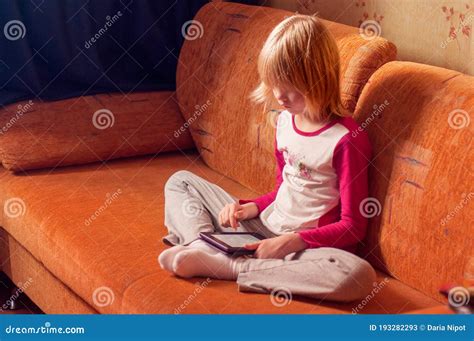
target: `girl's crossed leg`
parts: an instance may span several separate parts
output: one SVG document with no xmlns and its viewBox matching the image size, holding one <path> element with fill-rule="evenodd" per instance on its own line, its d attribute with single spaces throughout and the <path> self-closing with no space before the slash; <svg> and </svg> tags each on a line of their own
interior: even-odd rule
<svg viewBox="0 0 474 341">
<path fill-rule="evenodd" d="M 233 229 L 220 226 L 218 220 L 219 211 L 227 204 L 238 200 L 217 185 L 213 184 L 189 171 L 178 171 L 169 178 L 165 186 L 165 224 L 170 233 L 162 239 L 166 244 L 175 246 L 162 252 L 159 257 L 160 266 L 165 269 L 185 278 L 197 276 L 238 281 L 240 291 L 270 292 L 275 289 L 287 291 L 292 294 L 337 301 L 350 301 L 363 298 L 372 290 L 372 286 L 376 279 L 375 271 L 367 261 L 349 252 L 340 249 L 328 247 L 309 249 L 289 254 L 282 259 L 256 259 L 248 256 L 232 257 L 224 254 L 198 239 L 199 232 L 226 231 L 236 231 Z M 266 228 L 258 217 L 239 222 L 238 232 L 257 232 L 268 238 L 278 236 Z"/>
</svg>

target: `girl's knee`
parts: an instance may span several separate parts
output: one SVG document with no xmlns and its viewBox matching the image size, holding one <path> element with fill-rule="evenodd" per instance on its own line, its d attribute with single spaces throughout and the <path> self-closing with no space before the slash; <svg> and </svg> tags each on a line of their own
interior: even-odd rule
<svg viewBox="0 0 474 341">
<path fill-rule="evenodd" d="M 361 261 L 357 268 L 356 275 L 358 279 L 359 279 L 361 283 L 364 282 L 370 285 L 371 287 L 376 280 L 376 273 L 374 269 L 370 263 L 365 260 L 361 259 Z"/>
<path fill-rule="evenodd" d="M 168 179 L 165 184 L 165 191 L 174 185 L 179 184 L 193 176 L 195 174 L 191 172 L 186 170 L 179 170 L 172 174 Z"/>
<path fill-rule="evenodd" d="M 180 170 L 178 171 L 177 171 L 171 175 L 170 179 L 173 178 L 180 180 L 187 179 L 192 177 L 196 175 L 192 172 L 187 170 Z"/>
<path fill-rule="evenodd" d="M 365 298 L 373 289 L 377 276 L 375 271 L 373 267 L 364 259 L 360 259 L 360 262 L 352 268 L 347 277 L 345 285 L 343 285 L 344 289 L 351 293 L 349 299 L 352 300 L 356 300 Z"/>
</svg>

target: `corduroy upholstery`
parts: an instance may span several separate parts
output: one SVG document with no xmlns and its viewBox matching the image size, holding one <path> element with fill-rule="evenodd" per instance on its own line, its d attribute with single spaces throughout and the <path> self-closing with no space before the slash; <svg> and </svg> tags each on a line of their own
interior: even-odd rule
<svg viewBox="0 0 474 341">
<path fill-rule="evenodd" d="M 438 291 L 441 286 L 449 282 L 456 282 L 465 276 L 465 270 L 474 249 L 472 214 L 469 204 L 474 197 L 472 190 L 473 174 L 472 138 L 474 130 L 469 118 L 474 107 L 474 77 L 450 70 L 421 64 L 405 62 L 389 62 L 376 71 L 363 91 L 354 116 L 360 123 L 367 122 L 367 130 L 375 152 L 369 176 L 371 180 L 369 193 L 380 203 L 379 213 L 370 220 L 367 239 L 362 248 L 362 254 L 375 266 L 432 297 L 441 300 L 442 296 Z"/>
<path fill-rule="evenodd" d="M 11 171 L 20 171 L 39 168 L 81 164 L 130 156 L 157 153 L 171 150 L 195 148 L 188 130 L 175 136 L 174 132 L 182 126 L 184 122 L 178 111 L 174 92 L 164 91 L 162 92 L 145 92 L 125 94 L 104 94 L 74 98 L 52 102 L 45 102 L 30 100 L 9 105 L 0 111 L 0 155 L 3 166 Z"/>
<path fill-rule="evenodd" d="M 268 295 L 240 293 L 235 282 L 199 278 L 188 280 L 179 279 L 161 269 L 157 263 L 157 256 L 165 247 L 160 238 L 167 232 L 163 224 L 163 187 L 169 176 L 178 170 L 187 169 L 217 184 L 237 197 L 253 197 L 273 188 L 275 166 L 272 151 L 273 125 L 267 115 L 248 103 L 245 94 L 257 83 L 255 59 L 264 37 L 274 25 L 291 12 L 229 3 L 209 3 L 195 16 L 204 27 L 203 38 L 185 42 L 180 57 L 177 88 L 178 107 L 170 107 L 166 114 L 168 122 L 161 128 L 158 117 L 151 129 L 156 131 L 156 140 L 145 138 L 150 148 L 145 153 L 156 153 L 187 122 L 192 140 L 183 135 L 183 142 L 154 156 L 141 156 L 81 165 L 94 159 L 76 154 L 67 167 L 12 173 L 6 169 L 0 170 L 0 199 L 4 204 L 19 203 L 20 210 L 3 210 L 0 217 L 0 258 L 3 270 L 19 285 L 32 277 L 33 283 L 24 291 L 47 313 L 350 313 L 363 303 L 357 313 L 401 313 L 439 306 L 442 299 L 435 291 L 437 283 L 456 280 L 466 256 L 460 256 L 457 247 L 469 239 L 468 213 L 464 212 L 451 219 L 448 234 L 435 224 L 456 202 L 456 196 L 467 190 L 467 179 L 460 179 L 459 166 L 470 168 L 462 153 L 469 144 L 472 125 L 466 130 L 446 129 L 449 108 L 458 106 L 468 111 L 472 109 L 472 78 L 451 71 L 413 63 L 389 62 L 395 58 L 394 46 L 380 37 L 369 42 L 361 40 L 356 29 L 334 23 L 327 23 L 341 46 L 344 97 L 347 108 L 355 107 L 355 118 L 362 124 L 371 114 L 386 98 L 391 103 L 366 126 L 377 157 L 371 167 L 371 195 L 381 202 L 381 211 L 371 222 L 367 238 L 361 246 L 360 253 L 379 269 L 376 286 L 379 290 L 364 302 L 341 304 L 294 297 L 292 303 L 280 307 L 273 304 Z M 6 141 L 19 145 L 14 136 L 3 137 L 0 141 L 3 163 L 10 169 L 28 159 L 5 157 L 17 153 Z M 48 103 L 43 103 L 41 125 L 56 117 L 48 113 Z M 69 115 L 61 122 L 68 127 L 73 126 L 80 115 Z M 70 102 L 61 101 L 51 104 L 57 111 L 66 110 Z M 453 258 L 452 270 L 442 268 L 442 257 Z M 133 110 L 117 106 L 116 112 L 126 111 L 129 120 L 133 117 Z M 131 134 L 126 123 L 119 127 L 125 138 Z M 102 139 L 97 136 L 90 148 L 97 148 Z M 62 146 L 66 151 L 74 140 L 69 138 Z M 449 101 L 443 105 L 436 103 L 436 96 Z M 198 149 L 185 151 L 194 143 Z M 148 94 L 155 99 L 165 94 Z M 99 159 L 108 159 L 110 155 L 105 153 Z M 150 116 L 137 116 L 142 121 Z"/>
<path fill-rule="evenodd" d="M 186 121 L 198 117 L 191 129 L 192 137 L 205 162 L 212 168 L 255 190 L 264 191 L 274 184 L 275 180 L 267 174 L 274 174 L 276 167 L 274 160 L 273 138 L 275 125 L 273 112 L 263 113 L 263 106 L 256 106 L 249 101 L 248 96 L 258 83 L 257 58 L 267 36 L 274 27 L 292 13 L 274 8 L 247 6 L 234 3 L 224 2 L 203 7 L 194 18 L 203 26 L 202 38 L 186 41 L 181 52 L 177 73 L 177 95 L 180 108 Z M 368 79 L 377 68 L 396 57 L 396 46 L 380 37 L 370 40 L 363 39 L 356 28 L 336 23 L 324 21 L 336 40 L 339 48 L 341 61 L 342 99 L 347 110 L 353 111 L 357 100 Z M 196 111 L 196 106 L 202 107 L 204 103 L 209 103 L 204 110 Z M 276 102 L 275 109 L 279 109 Z"/>
<path fill-rule="evenodd" d="M 0 171 L 1 197 L 2 203 L 12 197 L 23 198 L 25 213 L 16 217 L 3 216 L 2 225 L 6 228 L 2 233 L 1 258 L 4 271 L 17 283 L 24 283 L 31 277 L 33 282 L 24 290 L 46 313 L 82 313 L 86 310 L 91 313 L 184 313 L 350 313 L 360 302 L 341 304 L 294 297 L 291 303 L 280 307 L 273 304 L 268 295 L 240 293 L 235 282 L 198 278 L 187 280 L 179 279 L 159 267 L 156 256 L 167 247 L 160 240 L 166 232 L 163 222 L 163 188 L 167 178 L 178 169 L 187 169 L 219 185 L 239 197 L 253 195 L 252 191 L 207 167 L 196 152 L 173 152 L 161 154 L 155 158 L 141 157 L 111 161 L 106 165 L 96 164 L 59 168 L 51 172 L 47 170 L 28 171 L 28 175 L 17 176 L 6 170 Z M 378 271 L 377 285 L 379 291 L 358 313 L 398 313 L 438 305 L 438 302 Z M 101 207 L 107 199 L 106 192 L 115 198 L 87 227 L 84 221 Z M 120 188 L 119 196 L 113 196 Z"/>
</svg>

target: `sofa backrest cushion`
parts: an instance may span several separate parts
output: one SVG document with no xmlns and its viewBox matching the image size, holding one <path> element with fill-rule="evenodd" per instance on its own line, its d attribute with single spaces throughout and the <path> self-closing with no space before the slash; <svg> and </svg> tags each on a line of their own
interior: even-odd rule
<svg viewBox="0 0 474 341">
<path fill-rule="evenodd" d="M 474 106 L 474 77 L 454 71 L 421 64 L 405 62 L 391 62 L 376 71 L 362 92 L 355 114 L 356 118 L 369 135 L 374 151 L 374 155 L 369 174 L 370 184 L 371 208 L 367 205 L 367 214 L 371 216 L 368 234 L 361 251 L 372 264 L 408 284 L 441 301 L 443 297 L 437 292 L 444 283 L 460 283 L 466 274 L 468 261 L 473 257 L 474 243 L 472 221 L 474 194 L 472 141 L 474 126 L 470 121 Z"/>
<path fill-rule="evenodd" d="M 173 150 L 195 148 L 192 140 L 177 106 L 174 92 L 162 91 L 125 94 L 104 94 L 92 96 L 86 96 L 51 102 L 26 101 L 9 105 L 0 110 L 0 155 L 3 166 L 11 171 L 19 171 L 37 168 L 73 165 L 131 156 L 162 152 Z"/>
<path fill-rule="evenodd" d="M 258 55 L 270 31 L 281 21 L 293 13 L 287 11 L 268 7 L 251 6 L 228 2 L 212 2 L 202 7 L 188 28 L 187 38 L 180 53 L 177 74 L 177 95 L 180 108 L 186 121 L 190 121 L 190 131 L 204 161 L 212 168 L 228 176 L 259 193 L 270 190 L 274 186 L 276 165 L 273 146 L 273 140 L 275 124 L 273 112 L 263 113 L 263 106 L 252 104 L 247 98 L 258 82 L 257 65 Z M 325 21 L 337 41 L 340 50 L 341 64 L 342 93 L 344 104 L 349 110 L 353 110 L 360 93 L 366 82 L 373 72 L 384 63 L 396 59 L 396 49 L 394 45 L 379 37 L 369 40 L 360 35 L 357 28 Z M 275 109 L 279 109 L 275 101 Z"/>
</svg>

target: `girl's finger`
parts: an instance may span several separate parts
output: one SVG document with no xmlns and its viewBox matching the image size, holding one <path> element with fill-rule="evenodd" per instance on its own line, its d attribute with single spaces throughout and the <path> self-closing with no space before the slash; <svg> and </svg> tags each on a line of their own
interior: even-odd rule
<svg viewBox="0 0 474 341">
<path fill-rule="evenodd" d="M 232 206 L 229 210 L 229 216 L 231 227 L 235 228 L 236 230 L 237 226 L 237 221 L 235 215 L 235 211 L 233 207 Z"/>
<path fill-rule="evenodd" d="M 254 252 L 254 257 L 256 258 L 260 258 L 260 253 L 258 249 Z"/>
<path fill-rule="evenodd" d="M 228 227 L 229 225 L 229 210 L 227 206 L 226 207 L 223 213 L 223 217 L 224 225 L 222 225 Z"/>
<path fill-rule="evenodd" d="M 251 250 L 256 250 L 260 244 L 262 242 L 256 242 L 254 243 L 246 244 L 245 243 L 244 248 Z"/>
<path fill-rule="evenodd" d="M 240 209 L 236 211 L 235 214 L 236 219 L 238 219 L 239 220 L 243 218 L 243 209 Z"/>
<path fill-rule="evenodd" d="M 221 210 L 221 212 L 219 214 L 219 223 L 222 227 L 224 223 L 223 216 L 223 210 Z"/>
<path fill-rule="evenodd" d="M 224 215 L 225 211 L 225 206 L 221 211 L 219 215 L 220 215 L 221 224 L 223 227 L 225 223 L 225 219 Z"/>
</svg>

